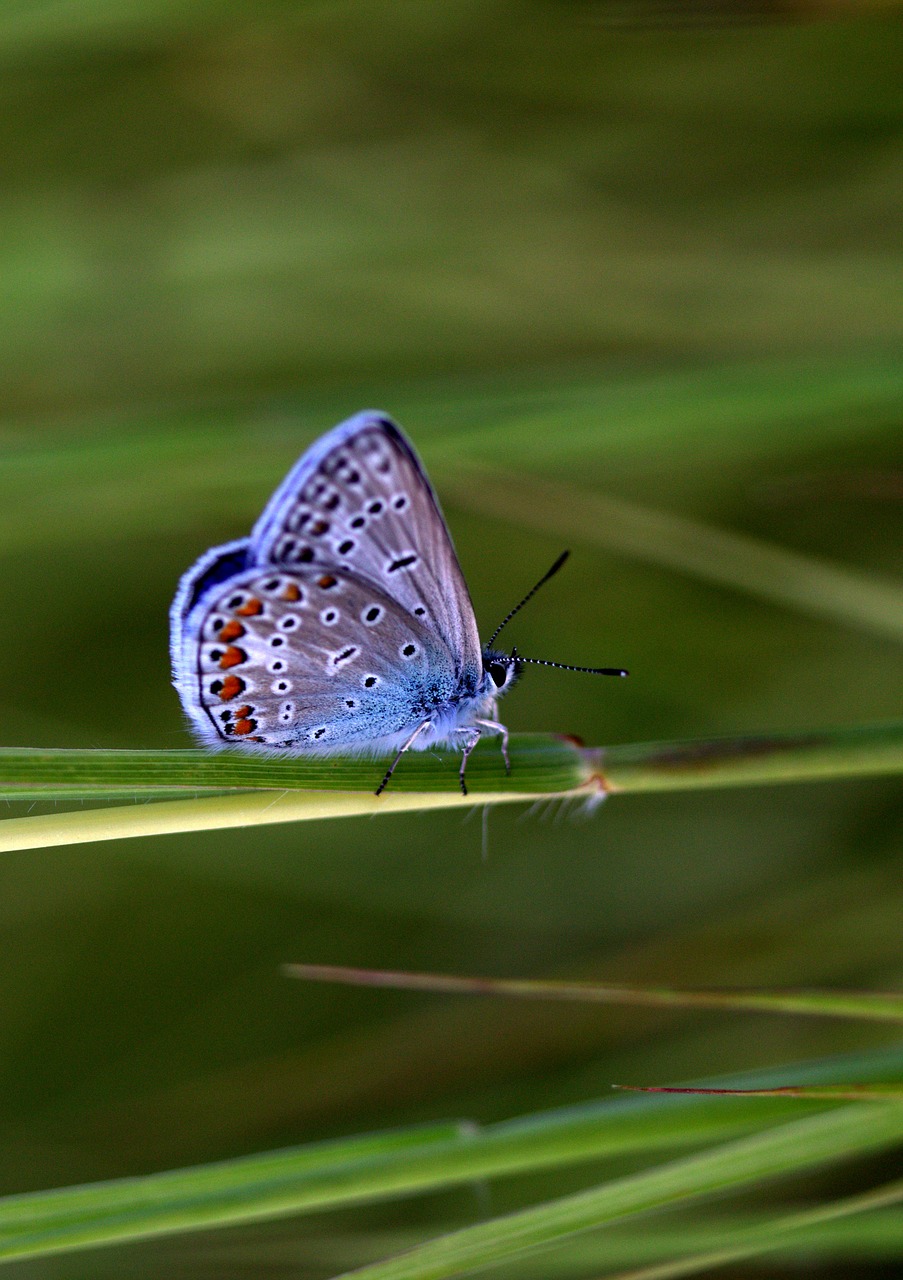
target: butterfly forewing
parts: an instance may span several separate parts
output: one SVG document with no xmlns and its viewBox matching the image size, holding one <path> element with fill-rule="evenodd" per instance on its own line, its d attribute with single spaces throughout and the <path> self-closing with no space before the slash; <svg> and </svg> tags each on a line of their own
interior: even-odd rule
<svg viewBox="0 0 903 1280">
<path fill-rule="evenodd" d="M 480 643 L 470 597 L 436 497 L 413 450 L 393 422 L 381 415 L 364 412 L 326 435 L 306 453 L 271 500 L 251 535 L 251 555 L 256 563 L 290 569 L 315 566 L 351 574 L 376 586 L 401 611 L 406 612 L 440 639 L 460 677 L 474 680 L 481 670 Z"/>
<path fill-rule="evenodd" d="M 438 706 L 453 701 L 460 687 L 451 653 L 434 633 L 373 584 L 347 571 L 306 565 L 291 569 L 254 567 L 209 592 L 191 619 L 200 637 L 196 678 L 201 727 L 205 735 L 270 748 L 326 750 L 380 745 L 424 719 Z"/>
</svg>

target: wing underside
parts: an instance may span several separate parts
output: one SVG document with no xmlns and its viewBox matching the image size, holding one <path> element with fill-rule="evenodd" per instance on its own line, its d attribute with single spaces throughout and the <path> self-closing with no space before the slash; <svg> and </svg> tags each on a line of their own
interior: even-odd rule
<svg viewBox="0 0 903 1280">
<path fill-rule="evenodd" d="M 292 567 L 310 564 L 337 568 L 372 582 L 441 639 L 462 673 L 481 667 L 480 642 L 470 597 L 438 502 L 418 458 L 400 430 L 382 414 L 364 412 L 329 433 L 306 453 L 276 492 L 251 534 L 251 553 L 256 563 Z"/>
<path fill-rule="evenodd" d="M 451 655 L 427 627 L 370 584 L 340 570 L 329 574 L 311 566 L 290 571 L 254 568 L 220 586 L 199 604 L 191 618 L 190 631 L 200 637 L 192 679 L 195 722 L 208 740 L 294 750 L 380 749 L 424 721 L 453 714 L 462 704 L 462 691 Z"/>
</svg>

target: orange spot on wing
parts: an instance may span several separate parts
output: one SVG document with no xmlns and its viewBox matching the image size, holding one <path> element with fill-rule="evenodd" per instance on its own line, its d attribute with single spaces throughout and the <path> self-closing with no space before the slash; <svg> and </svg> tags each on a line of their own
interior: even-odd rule
<svg viewBox="0 0 903 1280">
<path fill-rule="evenodd" d="M 337 585 L 337 579 L 331 575 L 324 575 L 317 580 L 317 585 L 323 589 L 327 589 Z"/>
<path fill-rule="evenodd" d="M 244 705 L 234 710 L 234 717 L 238 720 L 244 719 L 251 715 L 253 708 L 249 705 Z"/>
<path fill-rule="evenodd" d="M 222 670 L 227 670 L 246 661 L 248 656 L 246 652 L 234 645 L 230 645 L 225 651 L 219 661 L 219 665 Z"/>
<path fill-rule="evenodd" d="M 223 626 L 219 633 L 219 639 L 223 642 L 229 642 L 239 638 L 245 634 L 245 628 L 241 623 L 234 619 L 232 619 Z"/>
<path fill-rule="evenodd" d="M 245 682 L 237 676 L 233 674 L 226 677 L 219 692 L 219 696 L 222 701 L 228 701 L 235 697 L 243 691 L 245 687 Z"/>
<path fill-rule="evenodd" d="M 259 615 L 263 612 L 263 604 L 259 599 L 252 597 L 243 605 L 236 610 L 237 615 L 245 617 L 251 617 Z"/>
<path fill-rule="evenodd" d="M 245 736 L 252 733 L 257 726 L 257 722 L 252 719 L 246 719 L 244 718 L 235 722 L 234 729 L 234 734 Z"/>
<path fill-rule="evenodd" d="M 301 597 L 301 592 L 298 586 L 294 583 L 289 583 L 286 587 L 281 596 L 282 600 L 290 602 L 297 602 Z"/>
</svg>

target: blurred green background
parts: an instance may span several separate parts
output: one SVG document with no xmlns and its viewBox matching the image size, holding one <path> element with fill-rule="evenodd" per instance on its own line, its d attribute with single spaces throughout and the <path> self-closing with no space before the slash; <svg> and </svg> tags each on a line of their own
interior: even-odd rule
<svg viewBox="0 0 903 1280">
<path fill-rule="evenodd" d="M 368 404 L 391 411 L 414 438 L 444 502 L 485 635 L 564 546 L 571 564 L 511 629 L 509 642 L 542 657 L 631 667 L 629 682 L 533 670 L 503 708 L 511 729 L 571 731 L 594 743 L 856 723 L 900 714 L 899 642 L 701 578 L 567 530 L 567 504 L 522 525 L 460 492 L 465 458 L 668 513 L 890 581 L 901 567 L 900 199 L 903 194 L 903 25 L 898 4 L 261 3 L 63 0 L 4 8 L 0 21 L 0 505 L 7 687 L 3 741 L 11 746 L 188 746 L 168 669 L 166 612 L 179 575 L 207 545 L 244 534 L 295 457 L 324 429 Z M 484 861 L 479 818 L 447 813 L 194 835 L 6 855 L 0 870 L 0 1184 L 4 1193 L 136 1173 L 413 1121 L 462 1116 L 481 1122 L 603 1095 L 612 1082 L 662 1083 L 891 1043 L 890 1027 L 737 1015 L 512 1004 L 302 986 L 279 976 L 284 961 L 688 985 L 900 986 L 900 788 L 883 781 L 613 799 L 587 823 L 550 813 L 492 812 Z M 324 1276 L 402 1241 L 585 1184 L 585 1168 L 349 1213 L 168 1240 L 12 1267 L 21 1276 Z M 849 1168 L 775 1193 L 778 1203 L 857 1188 Z M 793 1275 L 782 1263 L 759 1263 L 756 1275 Z"/>
</svg>

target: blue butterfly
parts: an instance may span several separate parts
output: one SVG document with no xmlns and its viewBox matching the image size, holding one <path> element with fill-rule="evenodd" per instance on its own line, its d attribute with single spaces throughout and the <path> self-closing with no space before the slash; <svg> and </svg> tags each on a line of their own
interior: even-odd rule
<svg viewBox="0 0 903 1280">
<path fill-rule="evenodd" d="M 466 761 L 484 733 L 498 734 L 508 769 L 508 732 L 496 718 L 496 700 L 512 686 L 526 662 L 543 662 L 492 648 L 500 630 L 565 560 L 567 552 L 503 621 L 485 647 L 481 646 L 472 603 L 437 498 L 409 441 L 386 414 L 366 410 L 326 433 L 302 457 L 276 491 L 248 537 L 209 550 L 181 580 L 170 614 L 174 683 L 196 735 L 206 744 L 291 753 L 395 753 L 376 793 L 380 795 L 405 751 L 445 744 L 462 748 L 459 779 L 464 795 Z M 599 674 L 626 675 L 615 669 L 569 668 Z"/>
</svg>

